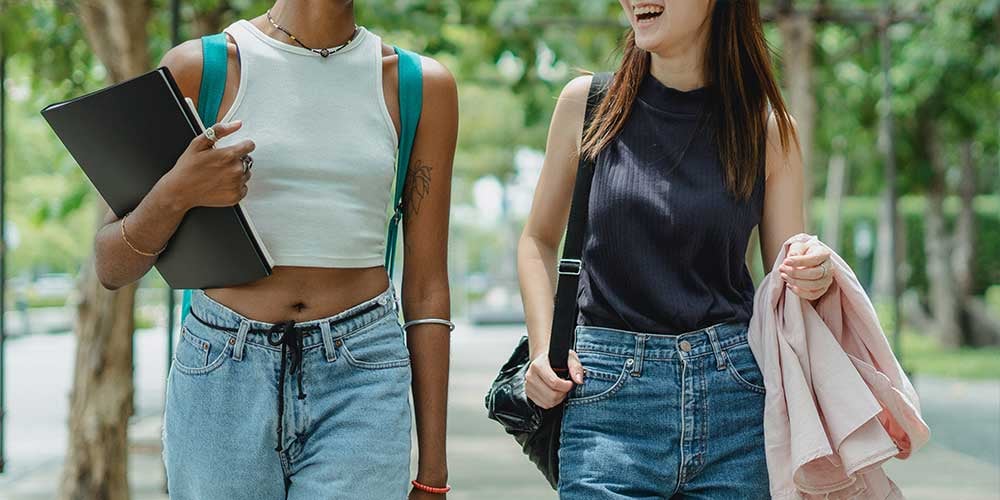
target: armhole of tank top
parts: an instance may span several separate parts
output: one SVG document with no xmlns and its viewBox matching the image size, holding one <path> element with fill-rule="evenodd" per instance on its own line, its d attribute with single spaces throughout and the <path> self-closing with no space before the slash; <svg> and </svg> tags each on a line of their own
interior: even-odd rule
<svg viewBox="0 0 1000 500">
<path fill-rule="evenodd" d="M 238 23 L 234 23 L 222 31 L 227 35 L 227 43 L 231 40 L 236 47 L 236 55 L 237 59 L 239 80 L 236 92 L 233 101 L 222 117 L 218 119 L 217 123 L 222 123 L 230 121 L 242 102 L 245 93 L 245 89 L 247 82 L 247 64 L 242 52 L 238 38 L 230 29 L 234 26 L 238 26 Z M 227 47 L 227 78 L 229 78 L 229 56 Z M 240 29 L 246 29 L 241 26 Z"/>
<path fill-rule="evenodd" d="M 382 50 L 383 43 L 380 37 L 369 31 L 369 35 L 374 39 L 374 51 L 376 56 L 375 61 L 376 86 L 377 91 L 376 96 L 376 105 L 382 115 L 383 121 L 392 140 L 398 155 L 399 137 L 397 132 L 387 105 L 384 88 L 384 73 L 383 68 L 384 64 L 383 60 L 384 58 Z M 397 89 L 399 85 L 397 76 Z M 401 108 L 401 103 L 396 104 Z"/>
<path fill-rule="evenodd" d="M 767 169 L 768 132 L 768 125 L 775 110 L 769 101 L 766 103 L 767 111 L 765 118 L 765 132 L 762 139 L 763 151 L 758 179 L 760 195 L 761 210 L 763 210 L 763 201 L 766 188 L 766 183 L 768 174 Z"/>
<path fill-rule="evenodd" d="M 761 162 L 760 170 L 762 181 L 766 183 L 767 175 L 768 175 L 767 168 L 768 133 L 770 120 L 774 113 L 774 109 L 768 100 L 766 106 L 765 124 L 763 138 L 762 137 L 763 154 Z"/>
</svg>

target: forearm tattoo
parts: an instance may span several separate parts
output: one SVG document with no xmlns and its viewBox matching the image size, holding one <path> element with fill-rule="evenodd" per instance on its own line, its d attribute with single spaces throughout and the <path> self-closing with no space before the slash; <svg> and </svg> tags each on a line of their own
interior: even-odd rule
<svg viewBox="0 0 1000 500">
<path fill-rule="evenodd" d="M 406 187 L 404 194 L 404 204 L 408 215 L 415 215 L 419 213 L 422 202 L 430 192 L 432 167 L 418 160 L 416 164 L 410 168 L 407 176 Z"/>
</svg>

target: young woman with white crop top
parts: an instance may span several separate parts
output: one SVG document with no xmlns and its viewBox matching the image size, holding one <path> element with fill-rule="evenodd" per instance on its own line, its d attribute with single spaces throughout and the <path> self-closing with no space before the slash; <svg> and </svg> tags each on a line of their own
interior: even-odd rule
<svg viewBox="0 0 1000 500">
<path fill-rule="evenodd" d="M 383 264 L 400 123 L 397 56 L 377 35 L 356 24 L 351 0 L 278 0 L 267 13 L 228 25 L 228 72 L 217 124 L 207 134 L 196 137 L 174 166 L 132 212 L 119 220 L 110 210 L 96 238 L 97 272 L 103 285 L 112 290 L 135 282 L 149 270 L 189 208 L 242 204 L 275 262 L 272 275 L 250 284 L 194 291 L 168 377 L 163 430 L 163 452 L 171 499 L 402 499 L 443 498 L 447 483 L 445 440 L 450 303 L 446 261 L 451 172 L 457 132 L 457 94 L 454 79 L 441 64 L 423 56 L 423 105 L 404 191 L 404 260 L 421 264 L 404 266 L 401 302 L 406 321 L 431 319 L 404 328 L 399 324 L 396 294 Z M 202 70 L 202 41 L 190 40 L 170 50 L 163 58 L 183 93 L 197 102 Z M 412 389 L 419 453 L 416 479 L 410 489 L 410 393 Z M 241 157 L 250 154 L 255 162 L 246 170 Z"/>
</svg>

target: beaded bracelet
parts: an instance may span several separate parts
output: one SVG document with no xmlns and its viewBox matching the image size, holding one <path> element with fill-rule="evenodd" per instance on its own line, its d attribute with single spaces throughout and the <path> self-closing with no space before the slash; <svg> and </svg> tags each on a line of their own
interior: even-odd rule
<svg viewBox="0 0 1000 500">
<path fill-rule="evenodd" d="M 411 483 L 413 487 L 421 491 L 434 494 L 446 494 L 451 490 L 451 486 L 447 485 L 443 487 L 433 487 L 425 485 L 421 483 L 416 480 L 412 480 Z"/>
<path fill-rule="evenodd" d="M 141 255 L 149 257 L 157 256 L 165 250 L 166 246 L 157 251 L 153 253 L 143 251 L 136 248 L 129 240 L 126 235 L 125 226 L 125 221 L 128 216 L 131 212 L 127 212 L 122 218 L 120 222 L 121 230 L 121 236 L 125 243 L 135 252 Z"/>
</svg>

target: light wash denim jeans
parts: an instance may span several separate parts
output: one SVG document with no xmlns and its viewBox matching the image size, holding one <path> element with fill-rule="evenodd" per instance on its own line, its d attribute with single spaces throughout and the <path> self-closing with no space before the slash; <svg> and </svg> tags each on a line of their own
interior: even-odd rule
<svg viewBox="0 0 1000 500">
<path fill-rule="evenodd" d="M 405 500 L 410 475 L 411 419 L 409 396 L 411 377 L 409 355 L 398 319 L 396 294 L 391 285 L 385 292 L 336 316 L 294 324 L 294 328 L 251 320 L 213 300 L 199 289 L 192 294 L 191 312 L 186 316 L 168 375 L 163 430 L 163 454 L 170 498 L 174 500 L 324 500 Z"/>
<path fill-rule="evenodd" d="M 564 500 L 659 499 L 752 500 L 769 498 L 769 485 L 764 450 L 763 421 L 764 392 L 762 375 L 747 343 L 747 324 L 727 323 L 677 335 L 657 335 L 586 326 L 577 326 L 575 348 L 586 371 L 584 382 L 573 389 L 567 399 L 561 435 L 559 496 Z"/>
</svg>

